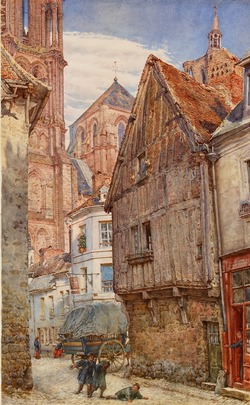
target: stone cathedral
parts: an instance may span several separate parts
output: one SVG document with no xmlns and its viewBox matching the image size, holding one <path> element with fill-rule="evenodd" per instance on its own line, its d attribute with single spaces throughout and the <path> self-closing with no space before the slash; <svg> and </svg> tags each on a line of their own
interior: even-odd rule
<svg viewBox="0 0 250 405">
<path fill-rule="evenodd" d="M 48 101 L 34 129 L 30 134 L 29 143 L 28 213 L 29 249 L 29 264 L 39 261 L 42 250 L 50 247 L 52 254 L 63 252 L 65 248 L 64 216 L 71 210 L 71 165 L 65 150 L 64 91 L 64 69 L 67 64 L 63 56 L 63 0 L 2 0 L 2 42 L 5 48 L 23 69 L 51 88 L 51 93 Z"/>
</svg>

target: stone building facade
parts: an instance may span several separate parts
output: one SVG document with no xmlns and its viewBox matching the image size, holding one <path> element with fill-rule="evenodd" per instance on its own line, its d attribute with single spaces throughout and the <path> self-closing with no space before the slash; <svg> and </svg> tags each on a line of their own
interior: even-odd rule
<svg viewBox="0 0 250 405">
<path fill-rule="evenodd" d="M 63 253 L 65 246 L 65 231 L 64 218 L 71 209 L 71 165 L 65 150 L 64 95 L 64 77 L 63 73 L 66 63 L 63 57 L 63 23 L 62 0 L 38 0 L 34 1 L 12 0 L 2 0 L 1 9 L 2 22 L 1 27 L 1 39 L 6 48 L 16 61 L 28 72 L 53 88 L 48 102 L 41 116 L 37 122 L 36 127 L 31 131 L 29 139 L 29 189 L 28 193 L 29 205 L 29 263 L 39 262 L 40 250 L 50 246 L 55 249 L 60 249 Z"/>
<path fill-rule="evenodd" d="M 206 54 L 196 60 L 183 62 L 184 71 L 188 73 L 198 81 L 201 83 L 208 84 L 215 87 L 227 96 L 234 106 L 236 104 L 242 99 L 242 67 L 237 64 L 238 58 L 229 51 L 222 47 L 222 32 L 220 32 L 217 8 L 215 5 L 214 18 L 212 28 L 208 35 L 208 48 Z"/>
<path fill-rule="evenodd" d="M 224 343 L 231 344 L 237 340 L 237 330 L 242 331 L 243 349 L 243 368 L 241 376 L 240 363 L 240 349 L 234 349 L 224 348 L 224 369 L 228 372 L 230 386 L 239 388 L 250 389 L 250 293 L 250 168 L 250 49 L 238 63 L 244 68 L 244 98 L 230 113 L 224 122 L 214 133 L 210 143 L 212 151 L 206 156 L 212 161 L 213 169 L 217 226 L 219 253 L 223 284 L 225 328 Z"/>
<path fill-rule="evenodd" d="M 164 378 L 189 384 L 198 384 L 204 381 L 216 381 L 218 371 L 222 366 L 222 354 L 220 337 L 223 330 L 223 321 L 221 313 L 220 275 L 217 260 L 217 251 L 211 177 L 211 163 L 205 158 L 212 132 L 217 128 L 230 110 L 224 96 L 210 86 L 202 85 L 185 73 L 151 55 L 147 60 L 140 82 L 138 92 L 115 167 L 105 207 L 108 212 L 112 212 L 113 236 L 114 289 L 123 299 L 129 314 L 133 372 L 138 375 Z"/>
<path fill-rule="evenodd" d="M 42 253 L 43 259 L 40 264 L 36 263 L 29 267 L 29 284 L 28 288 L 29 294 L 29 305 L 30 309 L 29 318 L 30 343 L 31 353 L 34 353 L 34 340 L 37 336 L 41 344 L 42 355 L 49 351 L 50 357 L 58 337 L 59 331 L 64 322 L 65 317 L 70 309 L 70 296 L 69 275 L 71 268 L 71 256 L 67 253 L 55 256 L 54 250 L 46 249 Z"/>
<path fill-rule="evenodd" d="M 27 202 L 28 186 L 28 158 L 27 154 L 29 135 L 37 122 L 51 90 L 43 83 L 21 68 L 6 50 L 2 46 L 1 51 L 1 145 L 2 185 L 2 215 L 1 252 L 2 274 L 1 278 L 2 288 L 2 318 L 1 355 L 2 389 L 7 390 L 13 388 L 31 389 L 33 384 L 31 369 L 31 360 L 29 350 L 29 329 L 28 320 L 29 316 L 28 293 L 28 226 L 27 222 L 28 206 Z"/>
<path fill-rule="evenodd" d="M 74 208 L 82 204 L 86 198 L 95 193 L 104 185 L 108 185 L 110 181 L 118 152 L 125 130 L 134 99 L 134 97 L 123 87 L 118 82 L 116 77 L 111 86 L 69 127 L 70 135 L 70 142 L 67 151 L 76 172 L 72 177 L 73 203 Z"/>
<path fill-rule="evenodd" d="M 90 303 L 96 300 L 100 301 L 111 300 L 115 300 L 115 295 L 113 289 L 113 275 L 112 252 L 112 227 L 111 214 L 104 213 L 104 204 L 108 190 L 107 186 L 103 186 L 94 196 L 92 196 L 79 207 L 67 215 L 70 222 L 71 242 L 71 250 L 72 266 L 69 278 L 70 282 L 70 310 L 85 303 Z"/>
</svg>

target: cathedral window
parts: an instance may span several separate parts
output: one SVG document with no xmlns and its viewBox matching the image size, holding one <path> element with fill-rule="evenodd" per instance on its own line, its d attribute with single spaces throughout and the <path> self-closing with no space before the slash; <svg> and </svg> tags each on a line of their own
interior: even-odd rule
<svg viewBox="0 0 250 405">
<path fill-rule="evenodd" d="M 38 176 L 34 175 L 32 175 L 29 180 L 28 195 L 28 200 L 29 210 L 37 212 L 41 212 L 42 208 L 42 189 L 41 182 Z"/>
<path fill-rule="evenodd" d="M 81 135 L 81 142 L 83 143 L 85 139 L 85 134 L 84 130 L 82 130 Z"/>
<path fill-rule="evenodd" d="M 93 125 L 93 134 L 94 136 L 97 135 L 97 125 L 96 121 Z"/>
<path fill-rule="evenodd" d="M 119 122 L 118 127 L 118 146 L 120 147 L 125 131 L 125 125 L 121 122 Z"/>
<path fill-rule="evenodd" d="M 28 21 L 29 11 L 28 13 L 29 0 L 23 0 L 22 5 L 22 11 L 23 17 L 22 15 L 23 21 L 23 36 L 26 37 L 28 32 Z"/>
</svg>

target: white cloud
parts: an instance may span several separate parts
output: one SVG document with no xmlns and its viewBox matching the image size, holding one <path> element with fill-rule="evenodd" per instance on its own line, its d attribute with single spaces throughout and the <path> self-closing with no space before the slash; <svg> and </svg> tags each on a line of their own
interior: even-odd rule
<svg viewBox="0 0 250 405">
<path fill-rule="evenodd" d="M 115 76 L 114 67 L 114 61 L 116 61 L 117 70 L 116 75 L 120 84 L 135 96 L 142 71 L 148 56 L 152 53 L 164 61 L 169 62 L 171 58 L 168 53 L 167 44 L 165 49 L 155 47 L 152 49 L 145 48 L 142 44 L 124 39 L 92 33 L 82 33 L 64 32 L 64 56 L 69 65 L 64 69 L 65 85 L 65 116 L 66 126 L 70 125 L 111 85 Z"/>
</svg>

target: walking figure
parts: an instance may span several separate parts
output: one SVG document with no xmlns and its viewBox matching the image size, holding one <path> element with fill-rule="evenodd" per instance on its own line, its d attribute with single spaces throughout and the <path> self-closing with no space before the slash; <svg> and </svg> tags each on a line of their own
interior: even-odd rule
<svg viewBox="0 0 250 405">
<path fill-rule="evenodd" d="M 39 337 L 36 337 L 34 342 L 35 356 L 36 359 L 40 359 L 41 358 L 40 353 L 40 346 Z"/>
<path fill-rule="evenodd" d="M 110 367 L 110 362 L 106 360 L 102 360 L 98 365 L 97 363 L 93 379 L 93 392 L 97 390 L 99 387 L 100 391 L 100 398 L 104 398 L 103 394 L 106 389 L 107 385 L 106 384 L 106 375 L 108 367 Z"/>
<path fill-rule="evenodd" d="M 94 360 L 95 358 L 94 353 L 90 352 L 87 356 L 87 360 L 83 359 L 77 362 L 73 367 L 79 369 L 78 378 L 77 377 L 78 381 L 79 384 L 78 389 L 75 393 L 75 394 L 79 394 L 82 390 L 85 384 L 87 385 L 87 396 L 88 398 L 92 397 L 93 389 L 93 377 L 94 371 L 96 367 L 96 364 Z"/>
</svg>

